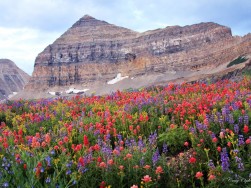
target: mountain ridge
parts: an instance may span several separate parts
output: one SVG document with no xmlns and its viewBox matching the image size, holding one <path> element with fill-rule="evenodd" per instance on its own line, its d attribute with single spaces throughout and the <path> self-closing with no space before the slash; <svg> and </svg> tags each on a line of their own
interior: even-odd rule
<svg viewBox="0 0 251 188">
<path fill-rule="evenodd" d="M 8 59 L 0 59 L 0 88 L 1 86 L 0 93 L 0 99 L 7 99 L 9 95 L 11 95 L 14 93 L 12 92 L 17 92 L 21 91 L 26 83 L 27 83 L 30 76 L 18 67 L 16 65 L 14 62 Z"/>
<path fill-rule="evenodd" d="M 232 36 L 232 32 L 230 28 L 213 22 L 206 22 L 185 26 L 168 26 L 164 28 L 144 32 L 140 33 L 129 29 L 114 25 L 104 21 L 98 20 L 86 14 L 75 23 L 53 43 L 48 46 L 37 56 L 32 77 L 24 89 L 29 90 L 46 90 L 57 87 L 69 87 L 75 85 L 80 87 L 94 83 L 99 83 L 104 84 L 115 77 L 119 73 L 130 78 L 138 77 L 146 75 L 152 75 L 153 77 L 157 75 L 170 77 L 169 72 L 183 72 L 180 77 L 195 73 L 201 70 L 208 70 L 215 69 L 219 66 L 227 63 L 240 56 L 251 54 L 251 34 L 248 34 L 243 37 L 237 36 Z M 177 73 L 174 78 L 179 75 Z"/>
</svg>

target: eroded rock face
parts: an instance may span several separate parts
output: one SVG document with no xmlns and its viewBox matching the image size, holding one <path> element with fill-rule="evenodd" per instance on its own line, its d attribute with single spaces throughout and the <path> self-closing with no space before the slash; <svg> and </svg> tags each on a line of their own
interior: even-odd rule
<svg viewBox="0 0 251 188">
<path fill-rule="evenodd" d="M 15 63 L 10 60 L 6 59 L 0 59 L 0 99 L 6 98 L 11 94 L 13 94 L 13 92 L 17 92 L 23 89 L 24 85 L 27 84 L 30 77 L 30 76 L 23 71 L 15 65 Z"/>
<path fill-rule="evenodd" d="M 121 27 L 116 26 L 103 21 L 98 20 L 90 16 L 86 15 L 78 21 L 66 32 L 52 44 L 46 47 L 45 50 L 38 55 L 35 61 L 34 71 L 26 89 L 45 89 L 56 86 L 66 86 L 74 84 L 83 84 L 98 81 L 107 81 L 113 79 L 118 73 L 132 77 L 140 75 L 171 71 L 197 70 L 215 67 L 223 63 L 226 63 L 239 56 L 251 53 L 251 34 L 241 37 L 233 37 L 230 28 L 213 23 L 202 23 L 184 27 L 174 26 L 140 33 Z"/>
</svg>

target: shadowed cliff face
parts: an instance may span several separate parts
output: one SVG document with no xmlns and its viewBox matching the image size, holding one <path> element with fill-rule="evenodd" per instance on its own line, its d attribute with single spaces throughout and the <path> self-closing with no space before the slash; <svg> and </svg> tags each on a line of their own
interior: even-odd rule
<svg viewBox="0 0 251 188">
<path fill-rule="evenodd" d="M 11 61 L 7 59 L 0 59 L 0 99 L 7 98 L 8 96 L 14 92 L 17 92 L 23 89 L 24 85 L 27 83 L 30 76 L 17 67 L 14 62 Z"/>
<path fill-rule="evenodd" d="M 46 47 L 45 50 L 38 55 L 35 61 L 34 71 L 26 89 L 44 89 L 56 86 L 65 86 L 75 84 L 82 84 L 100 81 L 105 82 L 112 79 L 119 73 L 133 77 L 147 74 L 164 73 L 167 71 L 178 71 L 197 70 L 214 68 L 239 56 L 251 53 L 251 34 L 244 37 L 233 37 L 230 28 L 213 23 L 202 23 L 184 27 L 174 26 L 140 33 L 121 27 L 116 26 L 103 21 L 98 20 L 90 16 L 86 15 L 78 21 L 66 32 L 52 44 Z"/>
</svg>

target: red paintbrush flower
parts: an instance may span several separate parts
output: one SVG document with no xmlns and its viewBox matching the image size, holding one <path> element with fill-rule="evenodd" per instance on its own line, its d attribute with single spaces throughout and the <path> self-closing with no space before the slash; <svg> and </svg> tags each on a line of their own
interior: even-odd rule
<svg viewBox="0 0 251 188">
<path fill-rule="evenodd" d="M 195 163 L 196 162 L 196 158 L 192 157 L 189 159 L 189 163 Z"/>
<path fill-rule="evenodd" d="M 249 131 L 249 127 L 246 125 L 244 125 L 243 131 L 246 135 Z"/>
<path fill-rule="evenodd" d="M 89 147 L 89 143 L 88 138 L 85 134 L 83 139 L 84 145 L 85 147 Z"/>
<path fill-rule="evenodd" d="M 203 173 L 201 172 L 197 172 L 195 176 L 198 180 L 199 179 L 203 177 Z"/>
</svg>

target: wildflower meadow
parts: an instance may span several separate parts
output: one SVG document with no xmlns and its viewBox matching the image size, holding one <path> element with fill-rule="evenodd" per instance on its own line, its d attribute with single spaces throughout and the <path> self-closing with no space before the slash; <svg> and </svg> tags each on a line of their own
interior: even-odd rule
<svg viewBox="0 0 251 188">
<path fill-rule="evenodd" d="M 244 78 L 241 82 L 234 82 L 225 80 L 214 83 L 205 83 L 169 84 L 165 87 L 161 86 L 146 88 L 139 91 L 118 91 L 109 95 L 88 97 L 78 96 L 67 98 L 62 97 L 51 99 L 8 101 L 0 106 L 0 187 L 36 188 L 45 187 L 52 188 L 87 187 L 114 188 L 181 187 L 187 188 L 204 187 L 210 188 L 225 187 L 251 187 L 251 132 L 250 128 L 251 116 L 251 78 Z"/>
</svg>

